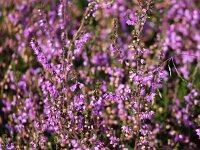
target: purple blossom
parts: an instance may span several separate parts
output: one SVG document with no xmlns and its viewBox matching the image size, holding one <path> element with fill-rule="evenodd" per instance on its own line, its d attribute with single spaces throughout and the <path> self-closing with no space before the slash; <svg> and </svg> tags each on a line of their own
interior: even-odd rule
<svg viewBox="0 0 200 150">
<path fill-rule="evenodd" d="M 196 131 L 195 129 L 196 133 L 199 137 L 200 140 L 200 129 L 196 129 Z"/>
<path fill-rule="evenodd" d="M 74 52 L 75 56 L 79 56 L 82 52 L 83 49 L 86 42 L 88 42 L 88 41 L 92 36 L 92 34 L 91 33 L 87 33 L 85 34 L 79 38 L 79 39 L 75 41 L 75 48 Z"/>
<path fill-rule="evenodd" d="M 135 15 L 135 11 L 127 10 L 126 14 L 127 12 L 127 18 L 126 23 L 129 25 L 134 26 L 137 22 L 137 16 Z"/>
</svg>

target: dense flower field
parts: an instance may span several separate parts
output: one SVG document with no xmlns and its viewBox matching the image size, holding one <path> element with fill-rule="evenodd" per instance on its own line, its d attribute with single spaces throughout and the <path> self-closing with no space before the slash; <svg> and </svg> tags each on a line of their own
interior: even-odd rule
<svg viewBox="0 0 200 150">
<path fill-rule="evenodd" d="M 29 150 L 43 149 L 104 150 L 112 149 L 129 150 L 152 150 L 156 149 L 169 150 L 200 150 L 200 4 L 199 0 L 43 0 L 0 0 L 0 149 L 12 150 L 31 149 Z"/>
</svg>

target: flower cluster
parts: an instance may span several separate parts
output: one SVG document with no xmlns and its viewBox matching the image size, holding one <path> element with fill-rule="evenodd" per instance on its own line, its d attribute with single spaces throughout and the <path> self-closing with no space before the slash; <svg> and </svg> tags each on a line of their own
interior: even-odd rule
<svg viewBox="0 0 200 150">
<path fill-rule="evenodd" d="M 165 0 L 155 3 L 151 0 L 135 0 L 131 1 L 121 0 L 86 0 L 82 1 L 74 0 L 48 0 L 41 2 L 34 0 L 23 0 L 9 3 L 3 0 L 0 13 L 0 36 L 4 37 L 0 40 L 0 70 L 2 69 L 0 76 L 0 149 L 78 149 L 82 150 L 119 149 L 169 149 L 198 149 L 200 145 L 200 102 L 199 86 L 200 50 L 200 8 L 196 0 Z"/>
</svg>

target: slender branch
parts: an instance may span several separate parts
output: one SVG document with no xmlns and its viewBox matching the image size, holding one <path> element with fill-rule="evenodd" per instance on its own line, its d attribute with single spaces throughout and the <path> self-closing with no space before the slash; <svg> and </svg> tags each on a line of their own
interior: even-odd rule
<svg viewBox="0 0 200 150">
<path fill-rule="evenodd" d="M 86 22 L 89 18 L 90 17 L 92 12 L 93 12 L 93 7 L 94 7 L 96 3 L 94 2 L 92 2 L 88 4 L 88 8 L 85 13 L 82 19 L 81 24 L 79 28 L 73 37 L 72 41 L 70 43 L 69 50 L 72 51 L 73 51 L 74 47 L 74 44 L 76 40 L 80 37 L 81 33 L 82 32 Z"/>
</svg>

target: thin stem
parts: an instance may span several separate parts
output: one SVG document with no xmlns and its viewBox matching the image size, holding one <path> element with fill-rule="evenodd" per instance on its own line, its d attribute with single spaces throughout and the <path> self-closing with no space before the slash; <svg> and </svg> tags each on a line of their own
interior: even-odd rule
<svg viewBox="0 0 200 150">
<path fill-rule="evenodd" d="M 137 146 L 139 141 L 139 137 L 140 123 L 139 115 L 140 111 L 140 101 L 138 97 L 137 101 L 138 105 L 137 112 L 137 117 L 136 115 L 137 119 L 136 117 L 137 123 L 136 136 L 134 148 L 134 150 L 137 150 Z"/>
</svg>

